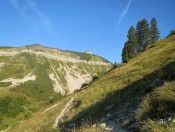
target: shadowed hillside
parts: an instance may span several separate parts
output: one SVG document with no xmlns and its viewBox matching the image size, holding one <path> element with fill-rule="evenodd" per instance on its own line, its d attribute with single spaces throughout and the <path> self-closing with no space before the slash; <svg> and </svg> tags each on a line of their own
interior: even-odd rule
<svg viewBox="0 0 175 132">
<path fill-rule="evenodd" d="M 96 82 L 87 89 L 80 92 L 76 94 L 76 99 L 79 105 L 69 112 L 68 117 L 60 126 L 63 130 L 67 130 L 71 128 L 71 124 L 78 129 L 85 126 L 87 121 L 87 128 L 95 123 L 98 129 L 99 124 L 104 122 L 110 125 L 110 120 L 114 121 L 115 123 L 120 125 L 126 129 L 131 130 L 134 123 L 137 123 L 138 128 L 136 129 L 141 129 L 144 124 L 141 119 L 146 119 L 139 116 L 146 117 L 139 111 L 146 111 L 140 109 L 146 109 L 143 107 L 138 107 L 144 98 L 146 94 L 151 92 L 154 88 L 164 84 L 164 82 L 170 81 L 174 80 L 175 76 L 175 39 L 174 35 L 172 37 L 156 42 L 153 47 L 139 55 L 133 59 L 128 63 L 106 74 Z M 157 120 L 164 117 L 158 115 L 152 117 L 150 113 L 150 118 Z M 174 108 L 170 106 L 171 111 L 165 111 L 166 109 L 165 107 L 161 112 L 167 112 L 171 115 Z M 156 79 L 161 81 L 159 85 L 152 86 Z M 129 114 L 133 116 L 132 122 L 127 117 Z M 170 105 L 174 105 L 173 101 Z M 149 112 L 146 116 L 149 117 Z M 137 122 L 136 119 L 136 114 L 137 116 Z M 166 116 L 163 118 L 167 118 Z"/>
</svg>

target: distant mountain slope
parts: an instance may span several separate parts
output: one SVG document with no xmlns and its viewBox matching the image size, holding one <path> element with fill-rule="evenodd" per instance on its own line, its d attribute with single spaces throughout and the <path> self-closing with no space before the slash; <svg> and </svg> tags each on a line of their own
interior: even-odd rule
<svg viewBox="0 0 175 132">
<path fill-rule="evenodd" d="M 75 52 L 69 51 L 64 51 L 57 49 L 50 48 L 44 47 L 40 45 L 27 45 L 29 46 L 18 47 L 20 48 L 6 47 L 0 47 L 0 110 L 0 117 L 2 117 L 3 123 L 0 120 L 0 124 L 4 123 L 5 126 L 0 125 L 0 130 L 5 127 L 9 122 L 3 120 L 7 119 L 11 122 L 11 117 L 18 117 L 23 115 L 25 119 L 25 114 L 20 114 L 27 112 L 30 116 L 30 113 L 38 110 L 57 101 L 65 96 L 65 95 L 70 94 L 77 90 L 81 88 L 82 84 L 90 82 L 94 76 L 102 74 L 106 72 L 111 68 L 112 64 L 104 59 L 100 57 L 96 56 L 92 54 Z M 8 101 L 7 105 L 2 103 Z M 3 112 L 10 111 L 12 112 L 6 113 Z"/>
<path fill-rule="evenodd" d="M 69 51 L 62 51 L 58 49 L 53 49 L 44 47 L 40 45 L 29 45 L 31 46 L 26 46 L 19 48 L 1 48 L 0 52 L 1 62 L 1 71 L 0 82 L 2 83 L 6 83 L 6 85 L 11 83 L 12 86 L 21 84 L 27 81 L 31 80 L 35 80 L 37 72 L 35 71 L 43 69 L 40 67 L 44 67 L 46 68 L 42 70 L 45 70 L 48 74 L 48 75 L 53 82 L 54 84 L 54 88 L 55 92 L 60 92 L 63 94 L 66 92 L 71 93 L 75 90 L 80 88 L 83 83 L 88 82 L 91 80 L 94 75 L 108 71 L 111 66 L 111 63 L 106 61 L 102 58 L 86 53 L 81 53 Z M 27 78 L 28 74 L 31 74 L 31 76 Z M 9 79 L 13 77 L 15 78 L 13 79 Z M 32 77 L 34 78 L 29 78 Z"/>
</svg>

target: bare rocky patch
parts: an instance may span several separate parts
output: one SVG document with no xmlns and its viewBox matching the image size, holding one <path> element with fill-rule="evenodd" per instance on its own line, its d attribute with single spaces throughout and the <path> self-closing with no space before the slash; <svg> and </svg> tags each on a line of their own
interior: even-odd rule
<svg viewBox="0 0 175 132">
<path fill-rule="evenodd" d="M 54 74 L 54 73 L 50 74 L 49 75 L 50 79 L 54 82 L 53 87 L 54 87 L 54 91 L 58 93 L 59 91 L 63 96 L 65 93 L 65 91 L 64 90 L 56 78 Z"/>
<path fill-rule="evenodd" d="M 22 79 L 18 79 L 10 78 L 2 80 L 0 82 L 10 82 L 13 83 L 9 86 L 16 86 L 31 80 L 35 80 L 36 78 L 36 76 L 35 75 L 31 75 L 31 73 L 27 75 Z"/>
<path fill-rule="evenodd" d="M 67 87 L 69 91 L 70 94 L 74 92 L 75 90 L 80 89 L 82 84 L 87 82 L 91 80 L 91 78 L 89 74 L 87 73 L 83 75 L 81 75 L 79 71 L 74 71 L 70 69 L 72 68 L 69 68 L 66 64 L 66 67 L 63 67 L 66 72 L 66 76 L 65 77 L 67 81 Z M 72 71 L 74 76 L 73 76 L 69 73 L 72 73 Z"/>
</svg>

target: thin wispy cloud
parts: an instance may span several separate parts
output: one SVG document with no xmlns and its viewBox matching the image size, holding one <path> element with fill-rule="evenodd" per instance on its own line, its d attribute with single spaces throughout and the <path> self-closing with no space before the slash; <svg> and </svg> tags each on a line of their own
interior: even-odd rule
<svg viewBox="0 0 175 132">
<path fill-rule="evenodd" d="M 24 21 L 30 25 L 35 31 L 37 33 L 38 33 L 44 30 L 51 34 L 55 34 L 54 30 L 53 29 L 52 24 L 50 20 L 42 11 L 38 9 L 37 4 L 37 3 L 32 0 L 25 0 L 27 1 L 21 0 L 9 0 L 9 1 L 18 12 Z"/>
<path fill-rule="evenodd" d="M 118 20 L 118 26 L 121 24 L 128 11 L 129 8 L 132 2 L 132 0 L 129 0 L 129 1 L 124 9 L 121 14 Z"/>
</svg>

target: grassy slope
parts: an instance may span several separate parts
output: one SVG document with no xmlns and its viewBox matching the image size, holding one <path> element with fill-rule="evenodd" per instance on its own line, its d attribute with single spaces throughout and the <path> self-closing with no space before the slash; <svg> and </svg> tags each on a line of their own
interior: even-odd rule
<svg viewBox="0 0 175 132">
<path fill-rule="evenodd" d="M 108 73 L 100 79 L 87 89 L 78 93 L 77 94 L 77 101 L 81 103 L 76 109 L 72 110 L 67 121 L 68 122 L 75 122 L 79 121 L 83 118 L 86 119 L 90 117 L 92 118 L 99 117 L 103 116 L 105 107 L 111 104 L 115 104 L 117 106 L 128 99 L 128 97 L 131 98 L 138 96 L 139 97 L 144 96 L 146 87 L 154 80 L 159 77 L 165 80 L 174 75 L 175 73 L 175 36 L 174 36 L 167 39 L 157 42 L 154 47 L 139 55 L 128 63 L 119 68 L 116 69 Z M 102 99 L 107 95 L 110 95 L 110 99 L 106 100 Z"/>
<path fill-rule="evenodd" d="M 167 80 L 172 77 L 175 73 L 175 36 L 162 40 L 156 43 L 154 47 L 139 55 L 128 63 L 119 68 L 116 69 L 106 74 L 94 83 L 88 88 L 69 96 L 61 101 L 59 106 L 55 108 L 51 111 L 47 111 L 50 116 L 43 114 L 42 117 L 39 116 L 41 113 L 36 114 L 34 118 L 30 118 L 30 120 L 27 120 L 18 127 L 18 131 L 23 130 L 27 130 L 28 127 L 33 126 L 30 131 L 34 131 L 36 129 L 41 129 L 45 128 L 45 130 L 50 131 L 52 126 L 53 122 L 57 115 L 61 110 L 60 108 L 63 108 L 65 104 L 70 98 L 74 96 L 79 105 L 69 113 L 69 117 L 66 122 L 77 122 L 83 119 L 87 120 L 90 116 L 92 119 L 98 117 L 102 117 L 104 114 L 104 109 L 111 104 L 113 104 L 117 107 L 128 99 L 131 98 L 135 98 L 136 96 L 141 97 L 145 96 L 145 90 L 148 85 L 154 80 L 158 77 L 162 79 Z M 41 126 L 37 126 L 38 121 L 39 122 L 44 125 Z M 45 119 L 52 119 L 50 120 L 43 120 Z M 108 96 L 107 101 L 105 98 Z M 55 112 L 56 108 L 58 110 Z M 91 129 L 94 130 L 94 128 Z M 174 99 L 174 94 L 173 97 Z M 144 107 L 143 110 L 144 112 Z"/>
</svg>

